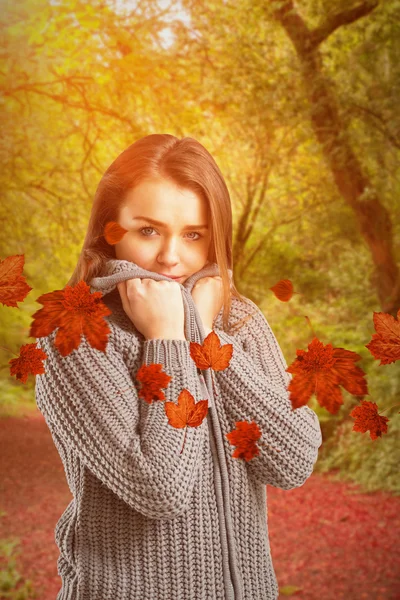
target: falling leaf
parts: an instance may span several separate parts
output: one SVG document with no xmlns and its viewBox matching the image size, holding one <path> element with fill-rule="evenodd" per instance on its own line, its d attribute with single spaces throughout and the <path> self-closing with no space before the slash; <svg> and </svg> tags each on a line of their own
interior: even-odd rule
<svg viewBox="0 0 400 600">
<path fill-rule="evenodd" d="M 8 362 L 11 364 L 10 371 L 10 375 L 15 375 L 17 379 L 24 383 L 26 383 L 29 374 L 37 375 L 42 374 L 45 372 L 43 361 L 47 358 L 47 354 L 40 348 L 37 348 L 37 342 L 26 344 L 20 347 L 20 354 L 18 358 L 12 359 Z"/>
<path fill-rule="evenodd" d="M 18 308 L 17 302 L 22 302 L 32 288 L 27 283 L 25 277 L 21 274 L 24 267 L 24 254 L 19 255 L 14 255 L 6 257 L 4 260 L 0 260 L 0 302 L 4 305 Z"/>
<path fill-rule="evenodd" d="M 67 356 L 80 345 L 83 334 L 91 346 L 96 349 L 104 352 L 107 345 L 108 336 L 111 331 L 104 317 L 113 313 L 101 300 L 102 292 L 90 293 L 90 287 L 82 280 L 72 287 L 67 285 L 65 289 L 43 294 L 36 300 L 44 306 L 33 314 L 33 322 L 30 329 L 29 336 L 38 338 L 47 336 L 58 328 L 55 340 L 55 346 L 62 356 Z"/>
<path fill-rule="evenodd" d="M 172 378 L 172 377 L 161 371 L 164 365 L 152 363 L 151 365 L 142 364 L 136 374 L 136 379 L 143 385 L 139 391 L 138 396 L 144 399 L 149 404 L 156 400 L 165 400 L 165 395 L 160 388 L 166 388 Z"/>
<path fill-rule="evenodd" d="M 360 354 L 341 348 L 335 348 L 330 344 L 325 345 L 314 337 L 312 341 L 308 346 L 308 351 L 296 349 L 297 359 L 285 370 L 294 375 L 289 384 L 288 389 L 293 410 L 307 404 L 314 393 L 320 405 L 325 408 L 332 414 L 336 414 L 343 403 L 342 393 L 339 386 L 344 387 L 349 393 L 359 396 L 369 394 L 364 371 L 353 363 L 361 359 Z"/>
<path fill-rule="evenodd" d="M 117 223 L 118 222 L 111 221 L 106 224 L 104 231 L 104 236 L 108 244 L 113 245 L 117 244 L 128 231 Z"/>
<path fill-rule="evenodd" d="M 370 430 L 370 436 L 372 440 L 382 437 L 383 433 L 387 434 L 387 422 L 390 420 L 385 416 L 379 416 L 377 404 L 373 402 L 363 400 L 360 405 L 356 406 L 349 414 L 356 420 L 353 426 L 353 431 L 364 433 Z"/>
<path fill-rule="evenodd" d="M 293 283 L 289 280 L 281 280 L 273 286 L 269 288 L 275 295 L 278 299 L 284 302 L 288 301 L 292 298 L 293 294 Z"/>
<path fill-rule="evenodd" d="M 203 422 L 208 410 L 208 399 L 200 400 L 196 403 L 193 396 L 187 389 L 183 389 L 178 396 L 178 405 L 172 402 L 165 402 L 165 411 L 169 421 L 169 424 L 175 428 L 183 428 L 187 426 L 194 427 L 198 427 Z"/>
<path fill-rule="evenodd" d="M 165 412 L 168 418 L 169 423 L 173 428 L 197 427 L 202 423 L 208 411 L 208 399 L 200 400 L 196 403 L 192 395 L 187 389 L 183 389 L 178 396 L 178 406 L 173 402 L 165 402 Z M 182 447 L 180 455 L 183 451 L 186 439 L 187 430 L 186 428 Z"/>
<path fill-rule="evenodd" d="M 49 335 L 56 329 L 55 346 L 63 357 L 79 347 L 83 334 L 93 348 L 105 352 L 110 331 L 105 317 L 113 313 L 102 301 L 102 292 L 90 293 L 90 287 L 83 280 L 73 287 L 67 285 L 64 289 L 41 295 L 37 300 L 44 307 L 34 313 L 29 336 L 38 338 Z M 357 397 L 368 393 L 364 371 L 354 364 L 362 356 L 342 348 L 335 348 L 330 344 L 324 345 L 315 336 L 306 350 L 296 350 L 297 359 L 285 370 L 294 375 L 288 387 L 293 410 L 307 404 L 312 394 L 316 395 L 318 403 L 334 415 L 343 403 L 340 385 Z M 390 314 L 374 312 L 373 318 L 376 332 L 367 346 L 374 358 L 381 360 L 381 365 L 390 364 L 400 359 L 400 308 L 396 319 Z M 24 254 L 7 257 L 0 261 L 0 302 L 4 305 L 17 307 L 17 302 L 22 302 L 31 289 L 23 276 L 24 258 Z M 203 421 L 208 411 L 208 399 L 195 403 L 193 396 L 184 388 L 179 395 L 177 405 L 173 402 L 165 402 L 165 410 L 169 424 L 175 428 L 185 428 L 185 440 L 188 426 L 197 428 Z M 190 341 L 190 355 L 199 369 L 211 369 L 221 371 L 229 367 L 233 352 L 233 344 L 222 345 L 216 333 L 212 330 L 201 345 Z M 24 384 L 30 374 L 36 375 L 45 373 L 44 363 L 48 355 L 34 343 L 21 345 L 19 357 L 9 360 L 11 374 Z M 248 461 L 261 453 L 256 443 L 261 438 L 261 432 L 256 423 L 236 422 L 236 429 L 224 435 L 236 448 L 232 456 Z M 172 378 L 161 371 L 163 364 L 142 365 L 137 374 L 137 378 L 143 385 L 137 394 L 150 404 L 157 400 L 165 400 L 165 395 L 161 389 L 166 387 Z M 355 419 L 353 430 L 363 433 L 369 431 L 371 439 L 375 440 L 387 431 L 388 417 L 379 415 L 376 403 L 364 401 L 349 414 Z M 128 231 L 115 222 L 110 220 L 104 228 L 104 237 L 111 246 L 117 244 Z M 270 288 L 278 299 L 287 302 L 293 297 L 293 286 L 291 280 L 281 280 Z M 237 327 L 252 317 L 253 313 L 233 326 Z"/>
<path fill-rule="evenodd" d="M 391 314 L 374 312 L 373 319 L 376 333 L 372 335 L 372 340 L 365 346 L 375 358 L 381 360 L 380 365 L 390 364 L 400 359 L 400 308 L 397 313 L 397 321 Z"/>
<path fill-rule="evenodd" d="M 232 455 L 233 458 L 242 458 L 248 462 L 255 456 L 259 455 L 260 451 L 255 442 L 261 438 L 261 431 L 254 421 L 250 423 L 245 421 L 241 421 L 236 423 L 236 429 L 226 434 L 225 435 L 231 444 L 237 446 Z"/>
<path fill-rule="evenodd" d="M 199 344 L 194 342 L 190 342 L 190 355 L 197 367 L 203 370 L 211 367 L 214 371 L 220 371 L 226 369 L 229 365 L 230 360 L 233 352 L 233 345 L 229 344 L 221 345 L 218 335 L 213 331 L 211 331 L 204 340 L 203 344 Z"/>
</svg>

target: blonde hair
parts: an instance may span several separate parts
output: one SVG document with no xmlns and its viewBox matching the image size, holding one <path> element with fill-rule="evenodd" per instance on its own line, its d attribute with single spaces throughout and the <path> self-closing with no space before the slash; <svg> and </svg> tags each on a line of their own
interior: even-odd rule
<svg viewBox="0 0 400 600">
<path fill-rule="evenodd" d="M 152 134 L 141 138 L 124 150 L 111 164 L 102 177 L 96 190 L 84 243 L 75 269 L 67 285 L 73 286 L 83 279 L 88 285 L 92 278 L 100 275 L 105 262 L 115 258 L 115 247 L 107 243 L 103 235 L 105 226 L 109 221 L 117 221 L 120 208 L 127 192 L 146 179 L 163 179 L 172 181 L 177 186 L 191 190 L 208 203 L 210 216 L 211 242 L 208 260 L 217 263 L 223 286 L 223 329 L 228 332 L 228 321 L 231 308 L 231 296 L 235 297 L 246 303 L 247 299 L 239 293 L 229 276 L 228 269 L 232 269 L 232 213 L 230 196 L 220 169 L 211 155 L 202 144 L 190 137 L 178 138 L 170 134 Z"/>
</svg>

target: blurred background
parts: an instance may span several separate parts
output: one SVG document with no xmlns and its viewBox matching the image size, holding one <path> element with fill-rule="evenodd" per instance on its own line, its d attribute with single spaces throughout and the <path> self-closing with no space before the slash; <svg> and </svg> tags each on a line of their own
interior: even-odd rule
<svg viewBox="0 0 400 600">
<path fill-rule="evenodd" d="M 400 0 L 274 0 L 89 1 L 2 0 L 1 5 L 1 197 L 0 259 L 23 253 L 25 278 L 33 289 L 17 308 L 0 305 L 1 554 L 0 598 L 55 598 L 61 583 L 56 566 L 55 524 L 71 498 L 60 460 L 45 423 L 35 404 L 33 375 L 24 385 L 9 373 L 9 362 L 27 342 L 33 313 L 43 306 L 35 301 L 41 294 L 63 288 L 72 274 L 83 243 L 94 193 L 103 172 L 122 150 L 141 137 L 155 132 L 194 137 L 208 149 L 219 165 L 230 191 L 234 221 L 234 278 L 239 291 L 259 305 L 276 335 L 288 365 L 296 359 L 296 349 L 306 349 L 315 334 L 319 340 L 360 354 L 358 365 L 366 374 L 370 399 L 389 420 L 387 433 L 376 439 L 353 430 L 354 419 L 349 414 L 361 400 L 342 388 L 343 404 L 335 416 L 319 405 L 314 395 L 309 403 L 320 419 L 323 441 L 313 475 L 302 488 L 284 491 L 268 487 L 269 525 L 272 555 L 282 597 L 294 595 L 306 599 L 359 599 L 394 599 L 400 597 L 399 499 L 400 493 L 400 362 L 382 365 L 366 347 L 375 332 L 373 314 L 384 312 L 396 319 L 400 306 Z M 291 281 L 296 292 L 288 303 L 279 300 L 270 288 L 283 278 Z"/>
</svg>

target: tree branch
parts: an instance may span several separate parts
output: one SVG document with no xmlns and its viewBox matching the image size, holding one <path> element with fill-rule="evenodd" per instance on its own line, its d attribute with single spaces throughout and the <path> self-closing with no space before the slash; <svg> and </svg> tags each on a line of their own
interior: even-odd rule
<svg viewBox="0 0 400 600">
<path fill-rule="evenodd" d="M 382 123 L 386 127 L 378 127 L 374 122 L 374 127 L 392 143 L 392 145 L 398 149 L 400 149 L 400 139 L 392 134 L 388 129 L 386 121 L 378 114 L 369 108 L 352 102 L 349 105 L 350 109 L 349 110 L 350 113 L 365 113 L 376 119 Z M 353 107 L 356 110 L 352 110 Z"/>
<path fill-rule="evenodd" d="M 342 11 L 334 15 L 328 17 L 325 22 L 310 32 L 308 44 L 308 49 L 312 50 L 318 46 L 336 30 L 341 26 L 350 24 L 371 13 L 379 4 L 379 0 L 367 0 L 359 5 Z"/>
<path fill-rule="evenodd" d="M 110 109 L 91 105 L 89 107 L 86 102 L 82 103 L 75 103 L 68 100 L 67 96 L 63 96 L 62 94 L 56 94 L 37 89 L 36 88 L 36 84 L 24 84 L 16 87 L 5 92 L 4 95 L 11 97 L 18 101 L 18 97 L 13 94 L 20 92 L 32 92 L 49 98 L 66 106 L 83 110 L 86 112 L 95 113 L 95 112 L 103 114 L 107 116 L 112 117 L 133 127 L 131 119 L 123 116 L 119 113 Z"/>
<path fill-rule="evenodd" d="M 273 15 L 285 28 L 297 51 L 302 54 L 313 51 L 339 27 L 352 23 L 369 14 L 379 5 L 379 0 L 366 0 L 357 6 L 341 11 L 336 14 L 328 16 L 325 22 L 313 30 L 309 30 L 304 20 L 295 9 L 293 4 L 293 0 L 288 0 L 278 9 L 273 10 Z"/>
</svg>

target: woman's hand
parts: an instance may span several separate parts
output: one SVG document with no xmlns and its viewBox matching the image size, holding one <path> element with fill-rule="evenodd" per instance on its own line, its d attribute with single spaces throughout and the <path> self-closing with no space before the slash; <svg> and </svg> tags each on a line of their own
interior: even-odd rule
<svg viewBox="0 0 400 600">
<path fill-rule="evenodd" d="M 150 278 L 133 278 L 117 284 L 124 310 L 139 332 L 147 339 L 159 338 L 164 339 L 185 339 L 184 324 L 184 308 L 181 289 L 178 283 L 163 280 L 157 281 Z"/>
<path fill-rule="evenodd" d="M 214 320 L 221 310 L 223 303 L 223 291 L 222 278 L 219 276 L 208 276 L 198 280 L 194 286 L 191 293 L 193 299 L 202 320 L 203 325 L 205 329 L 212 329 Z"/>
</svg>

